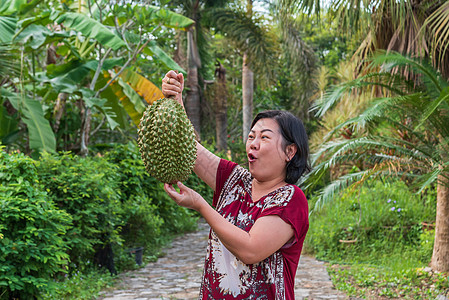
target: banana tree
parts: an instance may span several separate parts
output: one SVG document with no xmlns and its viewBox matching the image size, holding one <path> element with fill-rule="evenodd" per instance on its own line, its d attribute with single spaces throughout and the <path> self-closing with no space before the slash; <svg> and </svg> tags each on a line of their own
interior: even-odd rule
<svg viewBox="0 0 449 300">
<path fill-rule="evenodd" d="M 318 116 L 322 116 L 333 107 L 347 93 L 374 86 L 383 96 L 371 100 L 365 110 L 355 117 L 345 121 L 337 126 L 329 133 L 328 138 L 314 155 L 314 169 L 306 179 L 308 189 L 317 185 L 330 168 L 338 167 L 342 169 L 360 162 L 367 167 L 356 173 L 346 173 L 329 183 L 320 193 L 318 205 L 331 201 L 339 191 L 355 183 L 362 183 L 371 176 L 395 176 L 408 179 L 419 193 L 432 184 L 437 186 L 437 207 L 434 249 L 430 265 L 434 270 L 448 272 L 449 268 L 449 116 L 449 84 L 437 71 L 424 61 L 409 58 L 396 53 L 376 55 L 371 62 L 371 66 L 375 69 L 366 75 L 342 84 L 326 95 L 316 107 Z M 334 137 L 347 127 L 357 134 L 355 138 L 338 139 Z M 400 73 L 405 70 L 421 80 L 414 83 L 406 76 Z"/>
<path fill-rule="evenodd" d="M 21 52 L 21 74 L 31 74 L 26 78 L 20 78 L 21 85 L 11 84 L 9 88 L 2 90 L 2 102 L 10 102 L 4 93 L 14 93 L 18 95 L 20 115 L 26 117 L 30 110 L 22 110 L 25 97 L 41 105 L 54 106 L 55 121 L 59 122 L 63 115 L 66 101 L 74 102 L 80 112 L 79 149 L 82 156 L 88 153 L 88 144 L 91 133 L 92 112 L 102 117 L 99 127 L 106 121 L 111 129 L 129 126 L 126 115 L 129 113 L 134 124 L 143 112 L 145 100 L 150 103 L 155 98 L 163 96 L 156 87 L 139 73 L 139 63 L 150 60 L 185 73 L 159 46 L 155 37 L 174 29 L 187 30 L 194 22 L 183 16 L 155 6 L 136 4 L 117 5 L 106 1 L 68 2 L 64 1 L 50 3 L 37 0 L 29 3 L 19 0 L 8 0 L 0 6 L 0 32 L 9 33 L 4 39 Z M 46 122 L 26 123 L 31 140 L 36 140 L 34 129 L 50 139 L 55 136 L 47 119 Z M 55 151 L 56 145 L 48 145 L 43 138 L 37 138 L 37 142 L 29 145 L 34 149 L 39 150 Z M 43 111 L 36 114 L 43 118 Z M 59 124 L 52 129 L 59 129 Z"/>
</svg>

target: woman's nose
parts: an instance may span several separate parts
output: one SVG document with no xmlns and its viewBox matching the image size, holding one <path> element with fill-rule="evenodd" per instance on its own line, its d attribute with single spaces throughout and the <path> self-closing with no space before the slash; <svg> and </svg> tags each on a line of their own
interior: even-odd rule
<svg viewBox="0 0 449 300">
<path fill-rule="evenodd" d="M 258 138 L 254 138 L 251 142 L 250 147 L 252 149 L 258 149 L 259 147 L 259 140 Z"/>
</svg>

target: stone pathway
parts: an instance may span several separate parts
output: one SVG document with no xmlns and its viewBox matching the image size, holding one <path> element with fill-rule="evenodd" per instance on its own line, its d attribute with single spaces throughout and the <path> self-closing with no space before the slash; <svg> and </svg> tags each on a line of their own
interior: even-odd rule
<svg viewBox="0 0 449 300">
<path fill-rule="evenodd" d="M 153 263 L 148 263 L 144 268 L 126 273 L 120 274 L 120 282 L 113 291 L 102 292 L 98 299 L 107 300 L 154 300 L 183 299 L 197 299 L 200 286 L 209 229 L 208 223 L 199 223 L 199 231 L 176 238 L 173 242 L 171 248 L 167 248 L 163 253 L 167 254 Z M 324 263 L 316 261 L 312 256 L 301 256 L 299 265 L 295 280 L 295 296 L 297 300 L 340 299 L 348 299 L 344 294 L 334 289 Z"/>
</svg>

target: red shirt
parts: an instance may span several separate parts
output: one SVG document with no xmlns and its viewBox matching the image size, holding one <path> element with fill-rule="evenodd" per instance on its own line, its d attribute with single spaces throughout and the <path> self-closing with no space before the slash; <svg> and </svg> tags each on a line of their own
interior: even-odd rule
<svg viewBox="0 0 449 300">
<path fill-rule="evenodd" d="M 251 196 L 252 177 L 249 171 L 232 162 L 221 160 L 217 171 L 216 188 L 213 200 L 213 204 L 217 211 L 232 224 L 248 232 L 258 218 L 269 215 L 276 215 L 293 227 L 294 231 L 294 241 L 286 245 L 259 263 L 248 265 L 243 263 L 224 247 L 213 230 L 210 232 L 200 295 L 200 299 L 294 299 L 294 280 L 303 242 L 309 227 L 307 201 L 303 193 L 297 186 L 288 184 L 266 195 L 254 203 Z"/>
</svg>

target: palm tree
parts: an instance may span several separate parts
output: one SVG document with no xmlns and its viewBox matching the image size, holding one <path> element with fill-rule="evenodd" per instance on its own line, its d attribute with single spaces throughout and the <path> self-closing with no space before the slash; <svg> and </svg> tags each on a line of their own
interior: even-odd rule
<svg viewBox="0 0 449 300">
<path fill-rule="evenodd" d="M 447 37 L 449 30 L 449 2 L 445 0 L 349 0 L 329 0 L 327 3 L 330 11 L 342 30 L 363 40 L 355 56 L 362 62 L 377 50 L 395 51 L 415 57 L 426 57 L 432 59 L 432 63 L 447 79 L 449 75 L 449 41 Z M 279 0 L 280 7 L 293 13 L 306 9 L 320 13 L 320 0 Z"/>
<path fill-rule="evenodd" d="M 300 19 L 295 18 L 287 11 L 278 5 L 274 4 L 271 8 L 277 30 L 282 51 L 282 55 L 286 63 L 291 74 L 289 81 L 292 90 L 289 102 L 296 104 L 292 107 L 292 111 L 304 121 L 309 120 L 309 104 L 313 94 L 318 88 L 313 79 L 317 66 L 317 57 L 311 46 L 308 45 L 303 39 L 303 24 Z"/>
<path fill-rule="evenodd" d="M 376 55 L 371 61 L 371 72 L 354 80 L 346 82 L 334 88 L 316 107 L 318 116 L 322 116 L 340 101 L 346 93 L 354 93 L 365 88 L 374 88 L 381 96 L 371 100 L 365 110 L 356 116 L 336 126 L 314 155 L 314 169 L 306 180 L 308 188 L 315 186 L 330 168 L 350 166 L 358 163 L 364 167 L 360 172 L 341 175 L 330 183 L 321 191 L 318 206 L 332 200 L 337 192 L 354 183 L 361 183 L 370 176 L 381 175 L 393 175 L 408 179 L 419 192 L 433 184 L 437 184 L 437 206 L 435 240 L 434 249 L 430 266 L 435 270 L 445 272 L 449 271 L 449 117 L 449 83 L 431 66 L 424 61 L 396 53 Z M 341 139 L 330 139 L 348 128 L 357 133 L 357 137 Z M 408 74 L 413 75 L 418 81 L 410 81 Z M 391 70 L 408 71 L 395 73 Z"/>
<path fill-rule="evenodd" d="M 250 130 L 250 126 L 252 121 L 253 115 L 253 107 L 254 85 L 254 73 L 251 67 L 251 60 L 250 55 L 247 49 L 243 54 L 242 73 L 242 99 L 243 119 L 242 138 L 244 143 L 245 143 Z M 252 19 L 253 11 L 253 0 L 246 0 L 246 15 L 248 19 Z"/>
<path fill-rule="evenodd" d="M 253 106 L 254 82 L 254 72 L 256 72 L 258 81 L 263 82 L 267 82 L 274 77 L 272 72 L 275 61 L 274 56 L 274 46 L 278 42 L 277 38 L 267 26 L 263 24 L 263 17 L 252 12 L 252 1 L 248 1 L 246 11 L 235 9 L 230 9 L 216 10 L 214 14 L 213 24 L 217 32 L 221 33 L 234 44 L 241 54 L 243 59 L 242 66 L 242 91 L 243 119 L 242 138 L 245 143 L 250 129 L 250 125 L 252 120 Z"/>
</svg>

